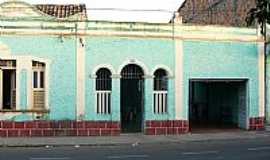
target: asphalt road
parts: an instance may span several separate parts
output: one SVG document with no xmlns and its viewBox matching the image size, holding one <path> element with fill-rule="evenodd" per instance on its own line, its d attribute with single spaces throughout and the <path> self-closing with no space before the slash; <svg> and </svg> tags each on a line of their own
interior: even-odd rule
<svg viewBox="0 0 270 160">
<path fill-rule="evenodd" d="M 150 144 L 144 145 L 136 144 L 132 146 L 110 146 L 88 147 L 51 147 L 47 148 L 43 147 L 37 148 L 0 148 L 0 160 L 243 160 L 270 160 L 270 138 L 259 138 L 261 139 L 238 140 L 194 142 L 167 144 Z"/>
</svg>

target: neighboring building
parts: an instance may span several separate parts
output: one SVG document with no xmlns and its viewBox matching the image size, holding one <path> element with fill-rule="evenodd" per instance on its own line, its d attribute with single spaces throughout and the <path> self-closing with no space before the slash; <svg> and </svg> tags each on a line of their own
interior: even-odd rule
<svg viewBox="0 0 270 160">
<path fill-rule="evenodd" d="M 256 7 L 256 0 L 186 0 L 182 6 L 178 10 L 180 14 L 183 18 L 183 23 L 187 23 L 203 25 L 219 25 L 228 26 L 245 27 L 247 26 L 246 21 L 247 14 L 250 10 L 251 9 Z"/>
<path fill-rule="evenodd" d="M 0 89 L 0 137 L 33 136 L 86 136 L 117 135 L 121 133 L 140 132 L 150 135 L 163 134 L 180 134 L 195 130 L 203 125 L 219 128 L 240 128 L 250 130 L 264 129 L 264 71 L 260 68 L 264 65 L 263 46 L 263 41 L 255 29 L 208 26 L 187 26 L 176 23 L 172 24 L 126 23 L 87 21 L 85 7 L 81 5 L 58 6 L 54 5 L 32 5 L 22 2 L 13 1 L 0 4 Z"/>
</svg>

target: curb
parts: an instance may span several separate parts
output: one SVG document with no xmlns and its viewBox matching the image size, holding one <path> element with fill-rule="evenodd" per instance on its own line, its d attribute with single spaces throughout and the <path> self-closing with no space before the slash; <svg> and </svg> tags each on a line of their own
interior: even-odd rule
<svg viewBox="0 0 270 160">
<path fill-rule="evenodd" d="M 243 140 L 259 139 L 262 138 L 270 137 L 270 132 L 256 132 L 252 133 L 244 134 L 230 135 L 225 137 L 221 135 L 213 134 L 218 137 L 212 137 L 206 134 L 206 137 L 199 134 L 189 134 L 177 137 L 177 136 L 173 137 L 165 136 L 160 137 L 160 139 L 157 139 L 157 136 L 151 137 L 129 136 L 136 140 L 131 140 L 128 136 L 126 136 L 119 140 L 124 142 L 117 142 L 117 140 L 114 142 L 108 142 L 105 138 L 112 139 L 116 137 L 103 137 L 104 143 L 87 143 L 83 142 L 84 138 L 78 138 L 78 143 L 76 143 L 76 137 L 62 137 L 61 141 L 63 141 L 67 138 L 73 138 L 74 142 L 68 143 L 55 142 L 58 138 L 39 138 L 41 139 L 36 138 L 34 141 L 32 138 L 32 142 L 27 143 L 28 138 L 23 138 L 11 139 L 7 138 L 3 139 L 0 139 L 0 148 L 11 147 L 9 148 L 15 147 L 13 148 L 20 147 L 30 147 L 28 148 L 35 147 L 40 148 L 47 147 L 45 148 L 60 147 L 74 147 L 76 148 L 89 146 L 87 147 L 114 146 L 134 146 L 152 144 L 158 144 L 162 145 L 167 144 L 179 144 L 188 143 L 205 142 L 224 141 Z"/>
</svg>

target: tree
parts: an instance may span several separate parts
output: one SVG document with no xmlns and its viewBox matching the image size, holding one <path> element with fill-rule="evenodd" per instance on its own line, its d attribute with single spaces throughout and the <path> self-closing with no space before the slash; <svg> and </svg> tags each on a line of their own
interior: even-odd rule
<svg viewBox="0 0 270 160">
<path fill-rule="evenodd" d="M 248 13 L 246 20 L 248 26 L 254 25 L 256 23 L 260 25 L 261 29 L 262 36 L 263 34 L 265 39 L 266 37 L 266 24 L 270 22 L 270 14 L 269 10 L 270 6 L 270 0 L 256 0 L 256 7 L 251 9 Z"/>
</svg>

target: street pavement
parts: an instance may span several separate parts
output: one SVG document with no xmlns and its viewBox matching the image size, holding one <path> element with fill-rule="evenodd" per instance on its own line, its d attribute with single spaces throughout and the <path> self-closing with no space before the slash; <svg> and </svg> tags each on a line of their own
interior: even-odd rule
<svg viewBox="0 0 270 160">
<path fill-rule="evenodd" d="M 48 146 L 44 147 L 4 147 L 0 148 L 0 160 L 270 160 L 270 137 L 261 137 L 260 138 L 248 139 L 213 140 L 211 141 L 196 141 L 188 142 L 160 144 L 159 143 L 153 144 L 140 144 L 108 146 L 75 146 L 53 147 Z"/>
</svg>

